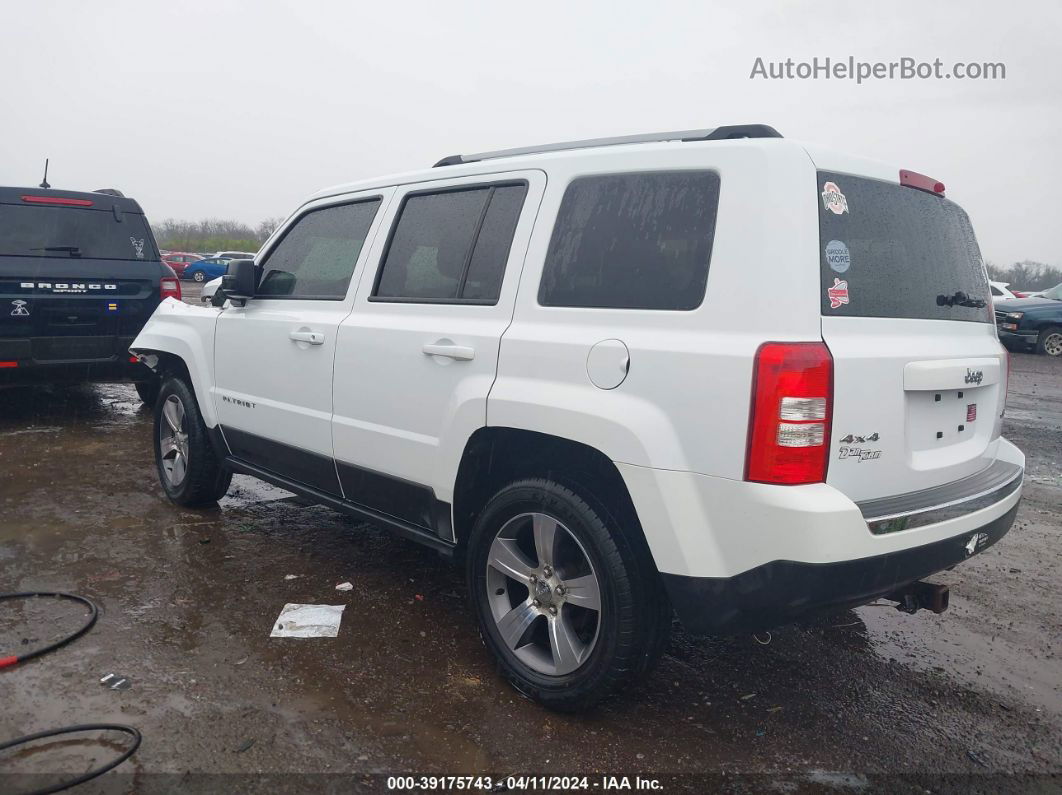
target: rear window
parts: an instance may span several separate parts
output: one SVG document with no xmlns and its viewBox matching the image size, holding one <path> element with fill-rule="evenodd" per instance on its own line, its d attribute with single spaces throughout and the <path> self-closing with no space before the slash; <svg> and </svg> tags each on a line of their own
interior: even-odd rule
<svg viewBox="0 0 1062 795">
<path fill-rule="evenodd" d="M 104 210 L 59 206 L 55 207 L 11 204 L 2 204 L 0 208 L 0 256 L 41 257 L 73 257 L 120 260 L 159 260 L 159 255 L 145 217 L 139 214 L 126 212 L 121 214 L 119 221 L 110 209 Z"/>
<path fill-rule="evenodd" d="M 565 192 L 549 247 L 539 292 L 539 303 L 545 306 L 671 310 L 692 310 L 700 305 L 704 297 L 719 197 L 720 176 L 708 171 L 682 171 L 591 176 L 574 180 Z"/>
<path fill-rule="evenodd" d="M 959 206 L 939 195 L 887 182 L 819 171 L 817 188 L 820 226 L 821 309 L 825 315 L 993 322 L 989 287 L 981 256 L 968 216 Z"/>
</svg>

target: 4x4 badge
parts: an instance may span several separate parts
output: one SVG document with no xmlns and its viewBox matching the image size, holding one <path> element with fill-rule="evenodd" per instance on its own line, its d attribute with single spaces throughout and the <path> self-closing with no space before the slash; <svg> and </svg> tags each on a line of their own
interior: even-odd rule
<svg viewBox="0 0 1062 795">
<path fill-rule="evenodd" d="M 11 302 L 15 308 L 9 313 L 13 316 L 30 316 L 30 311 L 26 308 L 27 302 L 21 299 L 16 299 Z"/>
</svg>

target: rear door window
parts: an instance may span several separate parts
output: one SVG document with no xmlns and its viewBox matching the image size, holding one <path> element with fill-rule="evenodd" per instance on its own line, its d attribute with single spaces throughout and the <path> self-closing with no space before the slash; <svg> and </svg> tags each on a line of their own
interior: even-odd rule
<svg viewBox="0 0 1062 795">
<path fill-rule="evenodd" d="M 592 176 L 575 179 L 565 191 L 548 250 L 538 298 L 543 306 L 671 310 L 693 310 L 703 302 L 714 236 L 720 185 L 719 174 L 707 171 L 682 171 Z"/>
<path fill-rule="evenodd" d="M 405 199 L 386 251 L 373 294 L 375 300 L 447 303 L 454 302 L 493 304 L 497 302 L 514 234 L 527 191 L 525 183 L 480 186 L 411 194 Z"/>
<path fill-rule="evenodd" d="M 969 218 L 962 208 L 942 196 L 883 181 L 819 171 L 817 185 L 820 234 L 821 312 L 826 315 L 993 322 L 989 286 L 979 249 Z"/>
<path fill-rule="evenodd" d="M 73 207 L 6 204 L 0 204 L 0 256 L 43 257 L 126 260 L 149 260 L 158 261 L 160 257 L 145 217 L 137 213 L 123 212 L 117 218 L 111 209 L 103 210 Z"/>
</svg>

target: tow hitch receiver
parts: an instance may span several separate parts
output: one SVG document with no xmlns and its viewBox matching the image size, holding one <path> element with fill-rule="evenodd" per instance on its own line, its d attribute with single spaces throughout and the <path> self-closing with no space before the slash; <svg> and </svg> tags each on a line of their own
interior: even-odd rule
<svg viewBox="0 0 1062 795">
<path fill-rule="evenodd" d="M 910 614 L 914 614 L 920 609 L 927 609 L 937 614 L 941 614 L 947 610 L 949 605 L 949 586 L 922 582 L 916 582 L 905 586 L 900 590 L 885 596 L 888 600 L 897 602 L 897 609 Z"/>
</svg>

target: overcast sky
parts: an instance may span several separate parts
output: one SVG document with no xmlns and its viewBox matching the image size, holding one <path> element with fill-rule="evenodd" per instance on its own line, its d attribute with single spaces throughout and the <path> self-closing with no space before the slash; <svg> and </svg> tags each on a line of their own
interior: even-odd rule
<svg viewBox="0 0 1062 795">
<path fill-rule="evenodd" d="M 491 2 L 263 2 L 38 1 L 4 4 L 0 46 L 0 185 L 32 185 L 40 181 L 43 159 L 50 156 L 52 186 L 83 190 L 114 185 L 139 200 L 152 219 L 223 217 L 254 223 L 268 216 L 285 216 L 307 195 L 327 185 L 430 165 L 442 155 L 560 140 L 752 122 L 770 123 L 788 137 L 813 141 L 933 175 L 971 215 L 986 258 L 999 264 L 1027 258 L 1062 265 L 1061 200 L 1062 4 L 1051 0 L 982 3 L 902 0 L 875 5 L 828 0 L 762 3 Z M 901 59 L 1006 63 L 1006 80 L 770 81 L 748 79 L 757 55 L 768 61 L 850 56 L 867 61 Z"/>
</svg>

